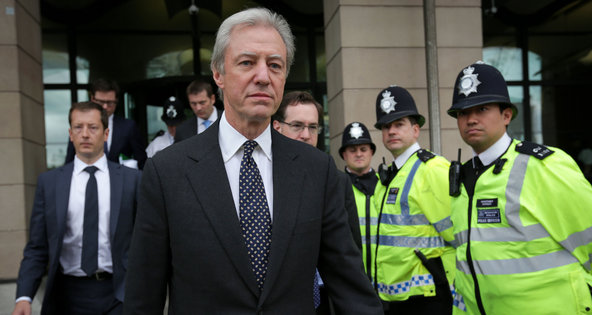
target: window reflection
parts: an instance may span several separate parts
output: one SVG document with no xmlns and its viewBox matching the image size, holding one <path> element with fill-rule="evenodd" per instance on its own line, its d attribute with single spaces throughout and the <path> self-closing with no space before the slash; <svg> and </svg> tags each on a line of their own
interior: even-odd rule
<svg viewBox="0 0 592 315">
<path fill-rule="evenodd" d="M 71 98 L 69 90 L 44 90 L 45 116 L 46 151 L 47 168 L 54 168 L 63 165 L 65 159 L 68 139 L 69 139 L 68 132 L 69 125 L 68 118 L 68 113 L 71 106 Z"/>
</svg>

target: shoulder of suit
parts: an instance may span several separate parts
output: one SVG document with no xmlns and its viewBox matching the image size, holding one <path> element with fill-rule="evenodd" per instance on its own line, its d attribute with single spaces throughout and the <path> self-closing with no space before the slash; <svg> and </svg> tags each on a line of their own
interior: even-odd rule
<svg viewBox="0 0 592 315">
<path fill-rule="evenodd" d="M 523 141 L 516 144 L 515 149 L 517 152 L 528 155 L 533 156 L 540 160 L 542 160 L 546 158 L 555 152 L 546 146 L 541 144 L 537 144 L 532 142 L 527 141 Z"/>
<path fill-rule="evenodd" d="M 420 160 L 425 163 L 436 156 L 437 155 L 425 149 L 420 149 L 417 151 L 417 155 Z"/>
</svg>

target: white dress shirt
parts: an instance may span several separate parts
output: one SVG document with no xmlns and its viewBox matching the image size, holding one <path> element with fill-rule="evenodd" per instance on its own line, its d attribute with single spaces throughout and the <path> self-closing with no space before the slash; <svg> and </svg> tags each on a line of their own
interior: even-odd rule
<svg viewBox="0 0 592 315">
<path fill-rule="evenodd" d="M 84 210 L 86 187 L 90 174 L 84 170 L 88 165 L 82 161 L 76 156 L 74 160 L 74 167 L 71 182 L 68 206 L 66 220 L 66 224 L 61 253 L 59 258 L 64 274 L 75 276 L 86 276 L 85 272 L 81 268 L 82 238 L 83 232 Z M 98 240 L 98 271 L 113 272 L 111 252 L 111 246 L 109 236 L 110 208 L 110 181 L 108 165 L 105 155 L 104 155 L 93 164 L 99 169 L 95 172 L 95 177 L 97 181 L 99 214 L 98 227 L 99 231 Z"/>
<path fill-rule="evenodd" d="M 107 147 L 110 152 L 112 140 L 113 134 L 113 115 L 115 114 L 111 114 L 108 119 L 108 125 L 109 131 L 107 143 Z"/>
<path fill-rule="evenodd" d="M 409 158 L 417 151 L 421 148 L 417 142 L 416 142 L 409 147 L 400 155 L 394 160 L 396 166 L 398 170 L 400 170 Z"/>
<path fill-rule="evenodd" d="M 146 149 L 147 157 L 149 158 L 153 157 L 156 153 L 173 144 L 174 142 L 174 137 L 166 130 L 164 134 L 155 138 L 148 146 Z"/>
<path fill-rule="evenodd" d="M 505 134 L 495 143 L 483 152 L 477 155 L 473 149 L 473 157 L 478 156 L 484 166 L 486 166 L 492 163 L 506 151 L 511 144 L 512 140 L 507 133 L 503 133 Z"/>
<path fill-rule="evenodd" d="M 198 134 L 206 130 L 204 123 L 205 120 L 201 118 L 197 117 L 197 128 L 198 126 L 197 134 Z M 210 122 L 210 126 L 218 119 L 218 115 L 216 107 L 213 107 L 213 110 L 211 114 L 208 118 L 207 120 L 211 121 Z"/>
<path fill-rule="evenodd" d="M 237 214 L 240 219 L 239 196 L 239 180 L 240 166 L 244 151 L 243 145 L 248 139 L 241 134 L 228 123 L 225 112 L 223 112 L 220 121 L 218 138 L 221 151 Z M 258 145 L 253 152 L 252 156 L 256 163 L 262 178 L 266 194 L 271 218 L 273 221 L 273 181 L 272 162 L 271 139 L 271 132 L 269 124 L 264 132 L 255 139 Z"/>
</svg>

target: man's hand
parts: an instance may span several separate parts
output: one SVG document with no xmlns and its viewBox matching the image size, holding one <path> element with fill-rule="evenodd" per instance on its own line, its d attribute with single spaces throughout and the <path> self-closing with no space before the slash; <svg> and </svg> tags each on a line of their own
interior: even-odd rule
<svg viewBox="0 0 592 315">
<path fill-rule="evenodd" d="M 30 315 L 32 314 L 32 310 L 31 303 L 27 301 L 20 301 L 15 304 L 15 306 L 14 310 L 12 314 L 13 315 Z"/>
</svg>

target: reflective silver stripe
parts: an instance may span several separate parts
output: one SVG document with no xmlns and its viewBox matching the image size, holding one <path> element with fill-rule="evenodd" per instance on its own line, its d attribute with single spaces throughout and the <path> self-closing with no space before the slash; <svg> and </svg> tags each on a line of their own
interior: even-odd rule
<svg viewBox="0 0 592 315">
<path fill-rule="evenodd" d="M 519 154 L 515 160 L 509 175 L 505 193 L 506 198 L 505 209 L 505 216 L 507 221 L 510 226 L 506 227 L 471 228 L 471 241 L 496 242 L 525 241 L 529 241 L 546 237 L 550 237 L 548 233 L 539 223 L 524 227 L 520 219 L 520 196 L 530 155 Z M 465 235 L 457 235 L 462 238 Z M 466 242 L 466 235 L 463 240 Z"/>
<path fill-rule="evenodd" d="M 428 219 L 422 214 L 412 215 L 406 214 L 408 215 L 400 214 L 402 215 L 388 214 L 382 214 L 381 224 L 400 225 L 429 225 L 430 223 Z"/>
<path fill-rule="evenodd" d="M 592 254 L 590 254 L 589 257 L 588 261 L 586 261 L 583 265 L 586 270 L 590 272 L 591 270 L 591 264 L 592 258 Z"/>
<path fill-rule="evenodd" d="M 375 226 L 376 225 L 378 224 L 378 218 L 374 217 L 371 217 L 370 220 L 370 224 Z M 366 225 L 366 218 L 364 217 L 360 217 L 359 220 L 359 224 L 362 225 Z"/>
<path fill-rule="evenodd" d="M 494 275 L 515 274 L 526 273 L 544 270 L 563 266 L 579 262 L 571 254 L 563 250 L 537 256 L 512 259 L 494 260 L 473 260 L 473 264 L 475 268 L 475 273 L 485 275 Z M 457 269 L 466 274 L 470 274 L 470 270 L 467 261 L 457 261 Z"/>
<path fill-rule="evenodd" d="M 568 238 L 563 241 L 559 242 L 564 248 L 571 252 L 575 252 L 575 249 L 583 245 L 586 245 L 592 242 L 592 227 L 589 227 L 588 229 L 578 232 L 571 234 Z"/>
<path fill-rule="evenodd" d="M 530 156 L 523 154 L 518 154 L 515 160 L 509 175 L 508 182 L 506 189 L 506 197 L 505 212 L 506 218 L 510 226 L 517 227 L 522 227 L 522 225 L 519 214 L 520 206 L 520 197 L 527 167 Z"/>
<path fill-rule="evenodd" d="M 400 236 L 380 235 L 379 241 L 379 245 L 384 246 L 408 247 L 413 248 L 429 248 L 444 247 L 444 240 L 440 236 L 434 237 L 418 237 Z M 371 241 L 375 242 L 375 238 Z"/>
<path fill-rule="evenodd" d="M 548 233 L 542 226 L 543 225 L 537 223 L 529 226 L 510 227 L 490 228 L 471 228 L 471 241 L 496 242 L 528 241 L 546 237 L 550 237 Z"/>
<path fill-rule="evenodd" d="M 524 241 L 530 241 L 550 236 L 548 232 L 543 228 L 541 224 L 533 224 L 535 225 L 526 226 L 518 230 L 513 227 L 487 228 L 471 228 L 471 241 L 492 242 L 501 242 Z M 467 230 L 455 234 L 455 241 L 459 246 L 467 242 Z"/>
<path fill-rule="evenodd" d="M 433 225 L 437 231 L 441 233 L 443 231 L 447 229 L 452 227 L 452 222 L 450 218 L 450 216 L 447 217 L 439 221 L 434 223 Z"/>
<path fill-rule="evenodd" d="M 417 159 L 412 168 L 406 180 L 401 197 L 400 203 L 401 209 L 401 215 L 406 216 L 410 214 L 408 198 L 409 193 L 413 179 L 418 168 L 421 163 L 421 160 Z"/>
<path fill-rule="evenodd" d="M 457 247 L 466 243 L 467 243 L 468 233 L 468 232 L 469 231 L 465 230 L 454 234 L 455 242 L 457 246 Z"/>
<path fill-rule="evenodd" d="M 455 240 L 451 241 L 447 241 L 445 240 L 444 242 L 446 246 L 451 246 L 449 247 L 457 248 L 458 246 L 457 242 Z"/>
</svg>

